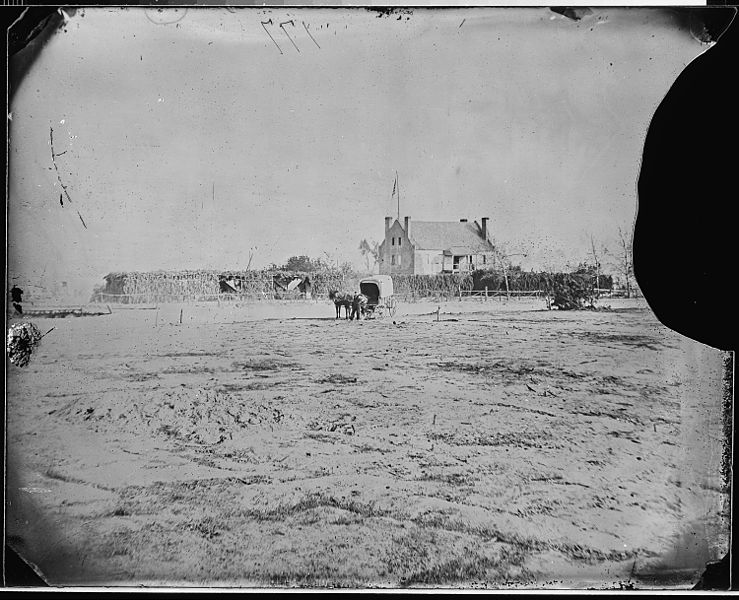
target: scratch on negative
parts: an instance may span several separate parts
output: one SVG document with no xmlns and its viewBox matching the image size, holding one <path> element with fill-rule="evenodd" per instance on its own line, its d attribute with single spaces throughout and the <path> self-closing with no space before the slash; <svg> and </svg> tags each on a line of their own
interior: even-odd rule
<svg viewBox="0 0 739 600">
<path fill-rule="evenodd" d="M 271 19 L 271 18 L 267 21 L 260 21 L 261 24 L 263 28 L 275 45 L 280 53 L 280 54 L 284 54 L 283 53 L 280 47 L 277 43 L 276 41 L 266 28 L 265 25 L 269 24 L 272 25 L 273 23 Z"/>
<path fill-rule="evenodd" d="M 69 202 L 71 203 L 72 201 L 67 190 L 67 188 L 63 183 L 61 179 L 58 167 L 55 160 L 57 155 L 55 153 L 54 146 L 53 133 L 53 129 L 54 128 L 50 127 L 50 141 L 52 161 L 54 166 L 58 181 L 62 189 L 64 194 Z"/>
<path fill-rule="evenodd" d="M 320 46 L 314 38 L 308 29 L 308 28 L 305 22 L 303 21 L 302 23 L 305 29 L 309 36 L 319 49 L 320 49 Z"/>
<path fill-rule="evenodd" d="M 300 53 L 299 49 L 284 27 L 285 24 L 289 23 L 295 27 L 294 21 L 293 20 L 289 20 L 279 24 L 279 26 L 283 31 L 297 51 Z"/>
<path fill-rule="evenodd" d="M 460 24 L 458 28 L 462 28 L 461 27 L 464 23 L 466 20 L 466 18 L 464 18 Z"/>
<path fill-rule="evenodd" d="M 58 181 L 63 191 L 63 195 L 67 198 L 68 202 L 72 204 L 72 200 L 68 192 L 67 188 L 62 181 L 55 158 L 60 155 L 55 153 L 53 135 L 53 128 L 50 126 L 50 143 L 52 160 Z M 76 211 L 79 218 L 82 223 L 84 228 L 87 229 L 87 226 L 79 211 Z M 60 195 L 60 206 L 64 206 L 62 193 Z"/>
</svg>

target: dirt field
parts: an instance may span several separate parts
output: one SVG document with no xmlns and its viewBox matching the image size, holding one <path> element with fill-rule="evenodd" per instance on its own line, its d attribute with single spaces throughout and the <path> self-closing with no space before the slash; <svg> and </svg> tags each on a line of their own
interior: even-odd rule
<svg viewBox="0 0 739 600">
<path fill-rule="evenodd" d="M 7 364 L 8 530 L 10 544 L 36 563 L 52 584 L 102 584 L 390 587 L 691 587 L 708 561 L 718 559 L 727 549 L 726 495 L 720 490 L 722 355 L 661 327 L 643 301 L 613 300 L 611 312 L 546 312 L 542 302 L 465 301 L 444 303 L 437 323 L 434 304 L 404 304 L 394 319 L 354 322 L 334 320 L 334 308 L 328 302 L 237 306 L 165 306 L 155 310 L 118 310 L 107 316 L 33 320 L 42 332 L 54 327 L 25 370 Z"/>
</svg>

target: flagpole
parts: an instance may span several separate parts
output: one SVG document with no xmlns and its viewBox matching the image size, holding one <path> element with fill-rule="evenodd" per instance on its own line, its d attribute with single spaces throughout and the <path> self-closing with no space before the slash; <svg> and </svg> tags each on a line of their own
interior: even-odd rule
<svg viewBox="0 0 739 600">
<path fill-rule="evenodd" d="M 398 206 L 397 210 L 398 214 L 397 219 L 399 223 L 400 215 L 400 191 L 399 187 L 398 174 L 396 170 L 396 177 L 397 197 L 397 206 Z"/>
</svg>

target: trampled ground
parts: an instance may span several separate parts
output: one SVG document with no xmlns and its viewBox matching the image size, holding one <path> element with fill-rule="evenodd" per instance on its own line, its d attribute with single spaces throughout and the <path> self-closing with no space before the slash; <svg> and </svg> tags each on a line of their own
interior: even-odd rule
<svg viewBox="0 0 739 600">
<path fill-rule="evenodd" d="M 541 303 L 455 301 L 442 305 L 438 323 L 435 304 L 406 304 L 394 319 L 354 322 L 335 320 L 329 303 L 229 306 L 167 306 L 154 310 L 117 310 L 107 316 L 34 320 L 42 332 L 54 327 L 25 370 L 8 364 L 8 540 L 55 584 L 114 584 L 493 587 L 691 586 L 708 560 L 717 560 L 727 547 L 726 496 L 720 491 L 722 354 L 664 329 L 640 301 L 623 301 L 610 312 L 546 312 Z"/>
</svg>

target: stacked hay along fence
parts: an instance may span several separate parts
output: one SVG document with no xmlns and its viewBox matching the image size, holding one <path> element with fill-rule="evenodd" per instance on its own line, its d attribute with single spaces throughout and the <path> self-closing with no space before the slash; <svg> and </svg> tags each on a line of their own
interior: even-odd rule
<svg viewBox="0 0 739 600">
<path fill-rule="evenodd" d="M 477 292 L 484 290 L 485 298 L 489 295 L 512 297 L 531 296 L 546 297 L 548 305 L 564 309 L 573 309 L 593 306 L 593 302 L 602 294 L 609 294 L 613 286 L 613 278 L 609 275 L 597 275 L 589 269 L 579 269 L 571 273 L 525 272 L 520 269 L 512 269 L 507 272 L 491 271 L 477 271 L 473 274 L 474 288 Z M 602 286 L 596 288 L 596 283 Z"/>
<path fill-rule="evenodd" d="M 174 302 L 235 301 L 326 299 L 330 290 L 357 291 L 360 278 L 356 275 L 336 270 L 330 270 L 307 273 L 269 270 L 247 271 L 194 270 L 190 271 L 171 271 L 111 273 L 105 277 L 105 285 L 95 290 L 91 301 L 109 304 L 148 304 Z M 565 279 L 573 286 L 576 279 L 579 285 L 594 289 L 595 278 L 589 273 L 545 273 L 525 272 L 515 268 L 508 271 L 490 270 L 465 273 L 426 275 L 392 275 L 395 296 L 402 301 L 410 302 L 422 299 L 446 300 L 472 296 L 538 296 L 551 295 L 555 288 L 559 289 Z M 600 290 L 594 290 L 595 295 L 609 290 L 613 286 L 612 276 L 599 275 Z"/>
<path fill-rule="evenodd" d="M 553 284 L 554 279 L 562 278 L 571 275 L 581 275 L 595 284 L 596 278 L 595 274 L 577 272 L 571 274 L 567 273 L 528 272 L 513 268 L 507 272 L 508 286 L 506 288 L 506 273 L 499 270 L 479 270 L 473 272 L 472 277 L 474 282 L 473 290 L 483 290 L 487 287 L 489 291 L 504 291 L 509 290 L 515 292 L 546 292 Z M 598 282 L 601 289 L 611 289 L 613 284 L 612 275 L 598 275 Z"/>
<path fill-rule="evenodd" d="M 537 297 L 550 295 L 566 280 L 568 284 L 588 287 L 593 289 L 593 294 L 597 296 L 598 292 L 606 292 L 612 288 L 612 277 L 608 275 L 599 275 L 600 291 L 594 288 L 595 276 L 589 273 L 562 273 L 526 272 L 513 267 L 506 272 L 501 270 L 478 270 L 467 273 L 424 275 L 392 275 L 395 296 L 404 301 L 410 302 L 422 299 L 448 299 L 474 296 L 485 297 Z"/>
<path fill-rule="evenodd" d="M 353 274 L 336 271 L 319 271 L 307 275 L 312 283 L 312 296 L 320 298 L 327 298 L 330 291 L 334 290 L 355 291 L 359 290 L 359 277 Z"/>
<path fill-rule="evenodd" d="M 394 295 L 406 301 L 413 301 L 424 298 L 449 299 L 460 295 L 460 291 L 465 292 L 473 289 L 473 280 L 471 272 L 464 274 L 409 275 L 392 275 Z"/>
<path fill-rule="evenodd" d="M 182 302 L 216 298 L 219 292 L 219 284 L 218 273 L 207 271 L 192 271 L 170 272 L 161 271 L 157 272 L 139 272 L 111 273 L 105 277 L 106 284 L 102 289 L 96 290 L 92 300 L 103 302 L 114 302 L 127 304 L 173 302 Z"/>
<path fill-rule="evenodd" d="M 299 273 L 280 271 L 232 271 L 194 270 L 190 271 L 124 272 L 112 273 L 105 277 L 105 285 L 94 291 L 92 301 L 97 302 L 126 304 L 248 300 L 277 300 L 320 299 L 328 296 L 330 289 L 349 290 L 358 286 L 357 279 L 338 271 Z"/>
</svg>

